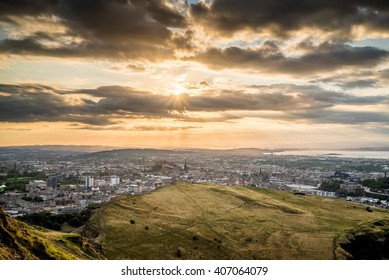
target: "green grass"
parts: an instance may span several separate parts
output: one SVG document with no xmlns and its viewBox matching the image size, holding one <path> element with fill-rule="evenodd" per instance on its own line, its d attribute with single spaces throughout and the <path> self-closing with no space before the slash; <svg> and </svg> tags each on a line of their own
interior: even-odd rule
<svg viewBox="0 0 389 280">
<path fill-rule="evenodd" d="M 32 177 L 18 177 L 16 178 L 8 178 L 3 181 L 7 182 L 8 180 L 8 182 L 19 181 L 27 181 L 35 179 Z"/>
<path fill-rule="evenodd" d="M 310 196 L 295 196 L 290 193 L 267 189 L 217 186 L 213 185 L 178 183 L 141 196 L 125 196 L 117 197 L 97 212 L 87 226 L 88 230 L 93 232 L 96 239 L 102 246 L 107 259 L 321 259 L 346 258 L 346 254 L 336 253 L 339 249 L 338 239 L 362 222 L 389 217 L 389 212 L 372 206 L 373 212 L 365 211 L 366 206 L 340 200 Z M 182 252 L 181 256 L 177 257 L 178 248 Z"/>
</svg>

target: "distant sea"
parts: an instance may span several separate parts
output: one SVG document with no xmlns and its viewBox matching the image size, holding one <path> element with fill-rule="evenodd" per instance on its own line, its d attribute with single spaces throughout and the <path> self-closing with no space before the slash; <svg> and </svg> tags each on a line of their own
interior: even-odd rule
<svg viewBox="0 0 389 280">
<path fill-rule="evenodd" d="M 309 156 L 332 157 L 355 158 L 361 158 L 382 159 L 389 159 L 389 151 L 349 151 L 331 150 L 327 151 L 323 150 L 289 150 L 291 151 L 276 152 L 275 155 L 304 155 Z"/>
</svg>

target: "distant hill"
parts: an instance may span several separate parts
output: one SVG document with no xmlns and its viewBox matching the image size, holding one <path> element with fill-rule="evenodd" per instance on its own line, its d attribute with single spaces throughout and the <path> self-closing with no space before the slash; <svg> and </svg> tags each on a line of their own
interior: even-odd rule
<svg viewBox="0 0 389 280">
<path fill-rule="evenodd" d="M 0 160 L 13 161 L 34 160 L 39 160 L 46 161 L 62 159 L 66 160 L 72 157 L 104 150 L 112 149 L 111 147 L 103 146 L 93 146 L 55 145 L 37 145 L 35 146 L 14 146 L 0 147 Z"/>
<path fill-rule="evenodd" d="M 33 227 L 10 217 L 0 208 L 0 260 L 16 260 L 23 259 L 27 260 L 42 259 L 102 259 L 104 258 L 100 252 L 99 247 L 95 244 L 90 243 L 78 234 L 67 234 L 55 231 L 51 231 L 46 229 Z"/>
<path fill-rule="evenodd" d="M 92 160 L 94 161 L 114 159 L 118 161 L 127 160 L 133 158 L 151 157 L 155 156 L 164 157 L 175 156 L 192 155 L 208 157 L 213 156 L 259 156 L 264 153 L 277 152 L 274 150 L 270 151 L 270 150 L 248 148 L 246 149 L 174 149 L 170 150 L 162 149 L 141 149 L 130 148 L 126 149 L 113 149 L 81 154 L 78 157 L 79 159 Z M 276 150 L 281 152 L 282 150 Z"/>
<path fill-rule="evenodd" d="M 115 148 L 108 146 L 103 146 L 81 145 L 32 145 L 30 146 L 8 146 L 0 147 L 0 150 L 29 150 L 50 151 L 57 151 L 76 152 L 94 152 L 106 150 L 111 150 Z"/>
<path fill-rule="evenodd" d="M 376 246 L 381 247 L 389 241 L 389 211 L 372 207 L 367 211 L 366 206 L 340 200 L 305 195 L 305 196 L 273 190 L 237 187 L 228 187 L 204 184 L 177 183 L 145 195 L 117 197 L 97 211 L 90 221 L 84 228 L 83 235 L 100 243 L 107 259 L 336 259 L 361 258 L 376 259 L 389 258 L 388 254 L 375 254 Z M 359 238 L 360 243 L 356 242 L 355 236 L 364 236 Z M 369 252 L 359 254 L 363 250 Z"/>
</svg>

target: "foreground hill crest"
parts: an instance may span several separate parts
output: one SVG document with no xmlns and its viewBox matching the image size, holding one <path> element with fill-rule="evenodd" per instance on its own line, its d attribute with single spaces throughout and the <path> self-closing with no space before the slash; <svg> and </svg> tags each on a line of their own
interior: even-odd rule
<svg viewBox="0 0 389 280">
<path fill-rule="evenodd" d="M 140 196 L 122 196 L 116 198 L 100 209 L 86 226 L 83 233 L 85 237 L 92 238 L 101 244 L 108 259 L 340 259 L 353 258 L 354 251 L 346 251 L 352 247 L 345 245 L 353 242 L 352 234 L 361 224 L 381 220 L 381 241 L 385 242 L 385 235 L 389 228 L 386 223 L 389 218 L 389 212 L 383 209 L 373 208 L 373 211 L 366 211 L 366 206 L 334 199 L 310 196 L 298 196 L 291 193 L 265 189 L 230 187 L 202 184 L 176 183 L 151 193 Z M 375 254 L 371 255 L 358 256 L 358 258 L 375 258 Z M 376 258 L 386 258 L 383 254 Z"/>
</svg>

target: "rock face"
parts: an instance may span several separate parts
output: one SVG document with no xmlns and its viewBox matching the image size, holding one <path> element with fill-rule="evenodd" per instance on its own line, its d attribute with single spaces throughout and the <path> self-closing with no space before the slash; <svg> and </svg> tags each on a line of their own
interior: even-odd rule
<svg viewBox="0 0 389 280">
<path fill-rule="evenodd" d="M 28 260 L 45 259 L 102 259 L 103 257 L 98 250 L 96 250 L 95 246 L 89 243 L 83 238 L 76 234 L 66 234 L 58 232 L 35 228 L 24 223 L 16 220 L 10 217 L 0 208 L 0 259 L 7 260 L 13 260 L 24 259 Z"/>
</svg>

